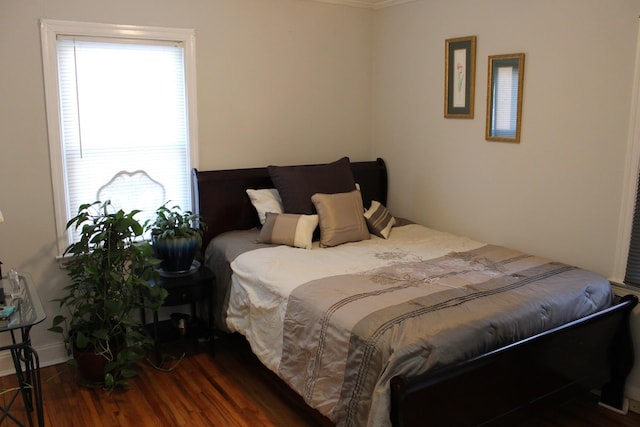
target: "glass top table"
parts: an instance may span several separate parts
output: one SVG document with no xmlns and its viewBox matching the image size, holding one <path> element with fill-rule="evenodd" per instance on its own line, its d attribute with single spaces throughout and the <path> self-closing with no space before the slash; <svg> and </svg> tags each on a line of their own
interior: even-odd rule
<svg viewBox="0 0 640 427">
<path fill-rule="evenodd" d="M 22 396 L 27 413 L 28 425 L 33 426 L 32 413 L 36 409 L 37 425 L 44 426 L 39 358 L 35 349 L 31 346 L 30 331 L 32 327 L 46 319 L 46 313 L 39 297 L 33 281 L 30 275 L 26 273 L 19 273 L 20 287 L 20 293 L 15 298 L 11 297 L 11 286 L 7 276 L 0 278 L 0 284 L 4 292 L 4 302 L 0 302 L 2 306 L 15 306 L 16 310 L 5 319 L 0 319 L 0 333 L 7 332 L 11 335 L 11 344 L 5 345 L 0 345 L 0 351 L 10 351 L 15 369 L 19 387 L 11 397 L 5 397 L 4 402 L 5 406 L 0 408 L 0 425 L 7 418 L 12 420 L 16 424 L 21 426 L 25 425 L 17 420 L 9 411 L 18 397 Z"/>
<path fill-rule="evenodd" d="M 5 320 L 0 320 L 0 332 L 2 332 L 19 329 L 28 328 L 41 322 L 46 319 L 46 314 L 40 299 L 36 291 L 35 286 L 31 277 L 28 273 L 19 273 L 19 277 L 21 290 L 19 298 L 11 298 L 10 284 L 7 276 L 3 277 L 0 282 L 4 290 L 5 302 L 0 304 L 2 306 L 12 305 L 16 307 L 16 311 Z"/>
</svg>

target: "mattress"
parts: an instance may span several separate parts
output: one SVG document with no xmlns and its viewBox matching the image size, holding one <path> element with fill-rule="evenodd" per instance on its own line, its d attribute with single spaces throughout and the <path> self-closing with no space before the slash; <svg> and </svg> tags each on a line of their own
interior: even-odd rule
<svg viewBox="0 0 640 427">
<path fill-rule="evenodd" d="M 341 426 L 389 426 L 389 379 L 398 374 L 416 375 L 466 360 L 608 307 L 614 300 L 608 280 L 592 272 L 509 249 L 438 231 L 414 224 L 394 228 L 388 240 L 377 238 L 323 249 L 315 243 L 311 250 L 257 243 L 258 230 L 225 233 L 214 240 L 207 251 L 206 263 L 215 270 L 218 284 L 217 322 L 223 329 L 243 334 L 262 363 L 284 380 L 310 405 Z"/>
</svg>

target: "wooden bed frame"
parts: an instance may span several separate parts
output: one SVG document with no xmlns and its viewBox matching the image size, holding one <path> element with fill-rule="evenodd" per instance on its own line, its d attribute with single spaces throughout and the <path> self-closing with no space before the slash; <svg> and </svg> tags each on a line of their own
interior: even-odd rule
<svg viewBox="0 0 640 427">
<path fill-rule="evenodd" d="M 548 402 L 565 396 L 576 388 L 601 390 L 600 402 L 617 410 L 624 410 L 624 382 L 633 365 L 633 347 L 629 325 L 629 315 L 638 302 L 638 297 L 629 295 L 619 299 L 613 307 L 458 364 L 414 377 L 398 376 L 391 379 L 391 421 L 395 427 L 422 426 L 427 419 L 430 425 L 472 426 L 507 423 Z M 193 170 L 193 193 L 196 209 L 208 227 L 203 239 L 203 249 L 217 234 L 232 230 L 250 229 L 259 225 L 258 217 L 245 191 L 249 188 L 274 188 L 266 167 L 210 171 Z M 372 199 L 387 204 L 387 171 L 383 159 L 365 162 L 351 162 L 354 178 L 361 188 L 364 206 L 368 207 Z"/>
</svg>

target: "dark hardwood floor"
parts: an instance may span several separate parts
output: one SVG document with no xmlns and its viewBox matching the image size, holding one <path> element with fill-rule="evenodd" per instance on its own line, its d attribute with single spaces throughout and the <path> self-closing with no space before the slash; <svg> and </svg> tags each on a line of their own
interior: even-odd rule
<svg viewBox="0 0 640 427">
<path fill-rule="evenodd" d="M 330 422 L 307 407 L 257 362 L 243 339 L 232 336 L 221 339 L 215 359 L 203 352 L 185 357 L 171 370 L 158 370 L 149 363 L 141 363 L 139 375 L 131 381 L 131 387 L 127 391 L 110 394 L 99 388 L 86 388 L 78 385 L 74 369 L 64 364 L 42 368 L 45 425 L 54 427 L 117 426 L 292 426 L 308 427 L 315 426 L 332 426 Z M 589 426 L 625 427 L 640 426 L 640 414 L 621 415 L 598 406 L 595 397 L 587 393 L 582 398 L 574 400 L 554 409 L 535 414 L 518 424 L 522 426 L 554 427 Z M 5 391 L 16 385 L 13 376 L 0 378 L 1 389 Z M 11 413 L 19 419 L 26 419 L 20 399 Z M 3 392 L 0 399 L 6 401 L 12 393 Z M 2 425 L 14 425 L 10 422 Z"/>
</svg>

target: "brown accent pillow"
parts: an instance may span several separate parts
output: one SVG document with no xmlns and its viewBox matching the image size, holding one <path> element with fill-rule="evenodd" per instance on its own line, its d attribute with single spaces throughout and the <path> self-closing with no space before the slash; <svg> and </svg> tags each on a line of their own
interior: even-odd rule
<svg viewBox="0 0 640 427">
<path fill-rule="evenodd" d="M 379 237 L 386 239 L 389 237 L 392 228 L 397 222 L 385 206 L 374 200 L 371 204 L 371 206 L 364 214 L 367 225 L 371 233 Z"/>
<path fill-rule="evenodd" d="M 332 163 L 317 165 L 291 166 L 268 166 L 267 169 L 274 185 L 280 195 L 285 213 L 306 214 L 315 214 L 316 210 L 311 200 L 311 196 L 317 193 L 329 194 L 349 192 L 355 189 L 355 183 L 352 172 L 349 157 L 344 157 Z"/>
<path fill-rule="evenodd" d="M 327 194 L 313 194 L 312 201 L 318 213 L 320 229 L 320 246 L 325 247 L 336 246 L 348 242 L 352 242 L 370 239 L 370 235 L 365 221 L 361 193 L 356 190 L 347 193 Z"/>
<path fill-rule="evenodd" d="M 312 249 L 312 236 L 318 224 L 318 215 L 312 215 L 282 214 L 266 212 L 266 220 L 261 230 L 258 241 L 263 243 L 282 244 L 299 248 Z"/>
</svg>

